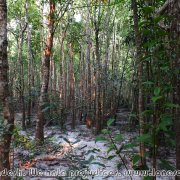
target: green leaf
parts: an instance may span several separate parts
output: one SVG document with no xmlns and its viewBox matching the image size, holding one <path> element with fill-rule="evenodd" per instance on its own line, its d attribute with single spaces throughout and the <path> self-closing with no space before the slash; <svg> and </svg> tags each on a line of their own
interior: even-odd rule
<svg viewBox="0 0 180 180">
<path fill-rule="evenodd" d="M 94 156 L 92 154 L 89 159 L 87 160 L 90 164 L 94 159 Z"/>
<path fill-rule="evenodd" d="M 146 6 L 142 8 L 145 14 L 149 14 L 153 12 L 154 11 L 154 7 L 152 6 Z"/>
<path fill-rule="evenodd" d="M 176 169 L 170 164 L 171 163 L 165 160 L 159 160 L 162 162 L 158 165 L 163 169 L 167 170 L 171 170 L 173 171 Z"/>
<path fill-rule="evenodd" d="M 158 100 L 162 99 L 162 96 L 156 96 L 152 97 L 153 104 L 154 102 L 155 104 Z"/>
<path fill-rule="evenodd" d="M 63 137 L 63 140 L 70 144 L 71 143 L 67 138 Z"/>
<path fill-rule="evenodd" d="M 180 106 L 178 104 L 168 103 L 167 103 L 166 102 L 165 107 L 170 108 L 179 108 Z"/>
<path fill-rule="evenodd" d="M 131 149 L 137 145 L 131 143 L 129 144 L 127 144 L 122 147 L 125 149 Z"/>
<path fill-rule="evenodd" d="M 152 30 L 150 29 L 142 29 L 142 31 L 144 35 L 148 35 L 152 33 Z"/>
<path fill-rule="evenodd" d="M 150 143 L 152 139 L 150 134 L 142 134 L 144 135 L 141 135 L 135 139 L 140 142 Z"/>
<path fill-rule="evenodd" d="M 157 41 L 155 40 L 150 40 L 152 41 L 148 41 L 143 44 L 143 47 L 146 48 L 152 48 L 156 46 L 157 46 Z"/>
<path fill-rule="evenodd" d="M 108 148 L 107 153 L 108 155 L 111 151 L 115 150 L 115 146 L 113 144 Z"/>
<path fill-rule="evenodd" d="M 121 168 L 123 164 L 121 162 L 117 164 L 117 169 L 120 169 Z"/>
<path fill-rule="evenodd" d="M 155 16 L 153 19 L 155 23 L 159 23 L 163 18 L 164 20 L 164 16 Z"/>
<path fill-rule="evenodd" d="M 137 154 L 133 156 L 132 161 L 133 159 L 133 164 L 136 165 L 139 161 L 141 159 L 140 155 Z"/>
<path fill-rule="evenodd" d="M 145 180 L 153 180 L 153 177 L 149 176 L 146 176 L 142 179 Z"/>
<path fill-rule="evenodd" d="M 154 90 L 154 94 L 155 96 L 159 96 L 159 95 L 161 91 L 162 90 L 158 87 L 157 86 Z"/>
<path fill-rule="evenodd" d="M 109 134 L 109 130 L 105 129 L 103 129 L 102 132 L 104 134 Z"/>
<path fill-rule="evenodd" d="M 97 156 L 97 157 L 102 159 L 107 160 L 107 158 L 103 156 Z"/>
<path fill-rule="evenodd" d="M 151 81 L 146 81 L 142 83 L 145 85 L 153 85 L 155 83 Z"/>
<path fill-rule="evenodd" d="M 109 119 L 107 122 L 107 126 L 108 126 L 112 125 L 115 120 L 116 119 Z"/>
<path fill-rule="evenodd" d="M 50 106 L 46 107 L 43 109 L 42 108 L 42 112 L 47 112 L 50 108 Z"/>
<path fill-rule="evenodd" d="M 117 134 L 119 135 L 116 135 L 114 139 L 116 140 L 114 141 L 120 141 L 124 138 L 123 137 L 121 134 Z"/>
<path fill-rule="evenodd" d="M 111 160 L 115 158 L 116 156 L 117 155 L 112 155 L 107 158 L 110 160 Z"/>
<path fill-rule="evenodd" d="M 88 150 L 85 154 L 87 155 L 91 153 L 101 152 L 100 151 L 100 150 L 95 148 L 91 150 Z"/>
<path fill-rule="evenodd" d="M 84 160 L 80 162 L 84 165 L 91 164 L 94 159 L 94 156 L 92 154 L 88 160 Z"/>
<path fill-rule="evenodd" d="M 101 136 L 97 136 L 95 142 L 96 144 L 96 142 L 107 141 L 107 139 L 105 137 Z"/>
<path fill-rule="evenodd" d="M 93 162 L 90 164 L 95 164 L 101 166 L 105 168 L 106 166 L 103 164 L 99 162 Z"/>
<path fill-rule="evenodd" d="M 167 131 L 168 131 L 167 127 L 168 129 L 168 126 L 172 125 L 172 118 L 169 116 L 163 116 L 162 118 L 161 116 L 161 121 L 159 125 L 158 126 L 158 130 Z"/>
<path fill-rule="evenodd" d="M 160 69 L 166 72 L 169 71 L 169 66 L 165 65 L 167 66 L 164 66 L 160 67 Z"/>
<path fill-rule="evenodd" d="M 140 114 L 145 115 L 149 115 L 153 113 L 153 111 L 151 110 L 145 110 Z"/>
</svg>

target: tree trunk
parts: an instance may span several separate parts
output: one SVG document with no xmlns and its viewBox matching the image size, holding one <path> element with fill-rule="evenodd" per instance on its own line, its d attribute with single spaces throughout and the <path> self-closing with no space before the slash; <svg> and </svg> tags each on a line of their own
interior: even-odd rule
<svg viewBox="0 0 180 180">
<path fill-rule="evenodd" d="M 31 43 L 31 30 L 32 32 L 29 22 L 28 9 L 28 5 L 29 5 L 27 0 L 26 1 L 26 16 L 28 25 L 27 26 L 27 42 L 28 52 L 27 56 L 28 62 L 28 108 L 27 112 L 28 120 L 28 124 L 30 124 L 31 119 L 32 107 L 33 101 L 32 97 L 33 99 L 32 92 L 32 88 L 34 85 L 34 78 L 33 63 L 33 59 Z"/>
<path fill-rule="evenodd" d="M 44 118 L 45 120 L 44 113 L 46 112 L 44 112 L 48 98 L 48 89 L 49 81 L 50 63 L 50 57 L 52 53 L 54 29 L 54 20 L 55 6 L 55 2 L 52 0 L 49 1 L 49 5 L 50 11 L 48 21 L 48 33 L 46 42 L 46 46 L 44 50 L 44 56 L 42 62 L 42 73 L 41 80 L 42 84 L 41 86 L 39 102 L 38 113 L 38 118 L 36 124 L 36 140 L 40 142 L 43 142 L 44 138 Z"/>
<path fill-rule="evenodd" d="M 100 56 L 99 39 L 99 29 L 100 31 L 99 26 L 100 24 L 99 19 L 99 15 L 98 13 L 98 17 L 96 18 L 94 23 L 95 27 L 95 42 L 96 48 L 95 46 L 96 61 L 97 65 L 96 72 L 96 83 L 97 81 L 96 88 L 96 103 L 97 101 L 96 108 L 96 133 L 99 133 L 101 129 L 101 89 L 100 84 L 101 86 L 100 79 L 100 75 L 101 67 L 100 60 Z M 95 13 L 97 9 L 97 8 L 96 6 Z M 99 12 L 100 14 L 100 9 L 99 7 Z"/>
<path fill-rule="evenodd" d="M 22 108 L 22 128 L 25 129 L 26 127 L 26 121 L 25 123 L 26 118 L 25 109 L 24 92 L 24 63 L 22 57 L 23 48 L 24 34 L 27 27 L 27 24 L 25 24 L 23 28 L 21 24 L 20 27 L 21 25 L 21 30 L 18 40 L 18 55 L 19 71 L 19 86 L 20 100 Z"/>
<path fill-rule="evenodd" d="M 103 97 L 103 114 L 102 112 L 103 118 L 103 122 L 105 118 L 104 116 L 107 111 L 108 94 L 107 92 L 108 86 L 108 78 L 109 72 L 108 74 L 109 67 L 109 63 L 110 45 L 111 32 L 110 31 L 110 24 L 111 14 L 113 11 L 114 10 L 110 11 L 110 0 L 108 0 L 108 8 L 106 16 L 106 20 L 104 22 L 104 26 L 106 29 L 105 34 L 106 32 L 106 43 L 105 52 L 104 69 L 104 80 Z M 105 123 L 104 121 L 103 124 Z"/>
<path fill-rule="evenodd" d="M 173 98 L 174 104 L 180 105 L 180 77 L 178 71 L 179 73 L 180 61 L 180 26 L 179 28 L 180 20 L 180 4 L 178 0 L 174 0 L 174 3 L 171 10 L 172 12 L 173 10 L 172 14 L 171 33 L 171 38 L 172 44 L 171 42 L 172 48 L 172 52 L 173 58 L 172 56 L 173 62 L 173 85 L 174 89 L 173 94 Z M 180 136 L 180 108 L 175 108 L 174 111 L 175 125 L 176 143 L 176 169 L 179 170 L 180 170 L 180 140 L 179 142 Z M 180 176 L 176 176 L 176 180 L 180 180 Z"/>
<path fill-rule="evenodd" d="M 90 22 L 90 15 L 88 10 L 87 21 L 86 32 L 88 37 L 87 38 L 87 53 L 86 51 L 87 55 L 86 53 L 87 71 L 87 100 L 88 98 L 87 103 L 87 116 L 91 116 L 91 60 L 90 62 L 91 58 L 90 56 L 91 50 L 91 41 L 90 37 L 91 35 L 90 24 L 89 20 Z"/>
<path fill-rule="evenodd" d="M 70 85 L 70 101 L 71 105 L 70 106 L 72 113 L 72 129 L 76 128 L 75 127 L 75 116 L 76 118 L 75 111 L 75 84 L 74 69 L 74 53 L 72 41 L 69 45 L 70 53 L 70 69 L 69 67 L 70 71 L 70 81 L 69 79 Z"/>
<path fill-rule="evenodd" d="M 9 155 L 11 139 L 13 128 L 14 120 L 14 116 L 12 104 L 11 105 L 12 100 L 10 97 L 10 92 L 8 82 L 9 84 L 8 75 L 8 69 L 7 48 L 7 11 L 6 0 L 0 0 L 0 122 L 0 171 L 2 171 L 5 169 L 10 169 Z M 1 180 L 9 180 L 12 178 L 8 177 L 3 177 L 2 175 Z"/>
<path fill-rule="evenodd" d="M 112 61 L 111 63 L 112 77 L 116 76 L 115 75 L 115 48 L 116 42 L 115 44 L 116 38 L 116 26 L 114 20 L 113 22 L 113 40 L 112 44 L 113 42 L 112 47 Z M 111 97 L 112 101 L 111 99 L 111 112 L 113 112 L 115 107 L 115 94 L 114 81 L 115 81 L 113 77 L 111 84 L 111 91 L 112 89 Z"/>
<path fill-rule="evenodd" d="M 143 68 L 143 63 L 141 57 L 142 52 L 141 51 L 141 38 L 139 30 L 139 27 L 138 22 L 139 24 L 138 11 L 137 4 L 136 0 L 132 0 L 133 13 L 134 25 L 135 36 L 136 50 L 136 59 L 138 66 L 138 74 L 139 86 L 138 105 L 139 116 L 140 132 L 140 136 L 144 134 L 144 119 L 142 114 L 143 110 L 143 88 L 142 84 Z M 141 162 L 140 167 L 143 168 L 144 168 L 146 163 L 145 160 L 145 146 L 143 142 L 140 142 L 140 150 Z"/>
</svg>

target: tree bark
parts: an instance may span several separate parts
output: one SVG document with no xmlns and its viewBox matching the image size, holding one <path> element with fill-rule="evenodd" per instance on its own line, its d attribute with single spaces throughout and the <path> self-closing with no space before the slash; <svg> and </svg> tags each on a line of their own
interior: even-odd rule
<svg viewBox="0 0 180 180">
<path fill-rule="evenodd" d="M 173 98 L 174 104 L 180 105 L 180 78 L 179 74 L 180 60 L 180 26 L 179 28 L 180 20 L 180 3 L 178 0 L 174 0 L 172 4 L 171 2 L 171 8 L 170 12 L 172 17 L 171 28 L 171 41 L 172 41 L 171 45 L 173 65 L 173 88 L 174 86 L 173 94 Z M 180 170 L 180 140 L 179 142 L 180 136 L 180 108 L 175 108 L 174 111 L 174 116 L 175 122 L 174 120 L 176 139 L 176 169 L 179 170 Z M 176 180 L 180 180 L 180 176 L 176 176 Z"/>
<path fill-rule="evenodd" d="M 44 140 L 44 122 L 45 118 L 44 116 L 46 105 L 48 98 L 48 89 L 49 81 L 50 63 L 50 57 L 52 53 L 53 42 L 54 28 L 54 19 L 55 7 L 55 3 L 53 0 L 49 0 L 49 5 L 50 11 L 48 21 L 48 33 L 46 42 L 46 46 L 44 50 L 44 56 L 42 62 L 42 71 L 41 82 L 42 82 L 40 94 L 38 112 L 38 118 L 36 124 L 36 140 L 40 142 L 43 142 Z"/>
<path fill-rule="evenodd" d="M 70 75 L 69 79 L 70 77 L 69 83 L 70 81 L 70 105 L 72 113 L 72 129 L 76 128 L 75 127 L 75 119 L 76 121 L 75 116 L 76 118 L 75 111 L 75 84 L 74 69 L 74 53 L 72 41 L 69 45 L 70 53 L 70 65 L 69 69 Z"/>
<path fill-rule="evenodd" d="M 9 84 L 8 75 L 8 69 L 7 48 L 7 11 L 6 0 L 0 0 L 0 122 L 0 171 L 1 171 L 5 169 L 10 169 L 9 155 L 11 139 L 13 129 L 14 119 L 14 114 L 12 104 L 12 100 L 10 96 Z M 1 177 L 1 180 L 10 180 L 10 177 L 5 176 L 7 177 Z"/>
<path fill-rule="evenodd" d="M 87 100 L 88 98 L 87 103 L 87 116 L 89 116 L 90 118 L 91 114 L 91 55 L 90 57 L 91 53 L 91 42 L 90 35 L 91 37 L 90 22 L 90 16 L 89 12 L 90 13 L 88 9 L 87 20 L 86 32 L 87 36 L 87 45 L 86 58 L 87 62 L 86 60 L 87 64 Z"/>
<path fill-rule="evenodd" d="M 138 105 L 139 116 L 140 132 L 140 136 L 144 134 L 144 119 L 142 114 L 143 110 L 143 88 L 142 84 L 143 68 L 143 63 L 141 57 L 142 52 L 141 51 L 141 38 L 139 30 L 139 24 L 138 26 L 139 21 L 138 12 L 137 4 L 136 0 L 132 0 L 133 13 L 134 25 L 135 36 L 136 50 L 136 59 L 138 66 L 138 74 L 139 86 Z M 140 152 L 141 162 L 140 167 L 143 168 L 144 168 L 146 163 L 145 160 L 145 146 L 143 142 L 140 142 Z"/>
<path fill-rule="evenodd" d="M 20 33 L 18 39 L 18 55 L 19 71 L 19 90 L 20 100 L 22 108 L 22 128 L 25 129 L 26 127 L 26 118 L 25 109 L 24 92 L 24 64 L 22 56 L 23 50 L 23 48 L 24 34 L 27 27 L 27 24 L 25 24 L 22 28 L 22 24 L 20 24 Z"/>
<path fill-rule="evenodd" d="M 101 69 L 100 58 L 100 49 L 99 40 L 99 36 L 100 26 L 99 28 L 100 22 L 100 4 L 99 7 L 98 12 L 98 16 L 97 18 L 95 14 L 95 23 L 94 21 L 95 30 L 95 44 L 96 48 L 95 46 L 96 61 L 97 65 L 96 70 L 96 100 L 97 104 L 96 105 L 96 133 L 99 133 L 101 129 L 101 90 L 100 73 Z M 97 5 L 95 8 L 95 12 L 96 14 L 97 9 Z"/>
<path fill-rule="evenodd" d="M 32 48 L 31 43 L 31 32 L 32 30 L 29 23 L 28 9 L 29 3 L 28 5 L 28 0 L 26 0 L 26 11 L 27 27 L 27 42 L 28 52 L 27 56 L 28 62 L 28 107 L 27 112 L 28 120 L 28 124 L 30 124 L 32 111 L 33 98 L 32 93 L 32 89 L 34 85 L 34 79 L 33 62 Z"/>
</svg>

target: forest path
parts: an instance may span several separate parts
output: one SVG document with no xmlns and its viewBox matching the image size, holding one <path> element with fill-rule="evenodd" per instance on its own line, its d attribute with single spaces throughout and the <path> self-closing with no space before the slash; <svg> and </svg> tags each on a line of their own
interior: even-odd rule
<svg viewBox="0 0 180 180">
<path fill-rule="evenodd" d="M 87 168 L 92 171 L 96 172 L 98 168 L 104 171 L 101 173 L 106 173 L 105 177 L 96 176 L 88 176 L 88 179 L 94 179 L 98 180 L 105 179 L 111 180 L 112 179 L 129 179 L 129 177 L 117 177 L 106 174 L 113 172 L 119 173 L 125 169 L 121 164 L 120 171 L 118 171 L 118 166 L 120 166 L 121 160 L 116 156 L 110 160 L 115 154 L 113 151 L 107 154 L 109 148 L 107 142 L 95 142 L 96 137 L 93 134 L 91 129 L 87 129 L 85 125 L 78 125 L 75 130 L 71 130 L 70 126 L 67 126 L 67 131 L 61 131 L 59 127 L 55 126 L 47 127 L 45 129 L 45 141 L 44 145 L 38 147 L 33 144 L 34 139 L 35 127 L 27 131 L 19 131 L 20 135 L 27 138 L 28 141 L 20 148 L 15 148 L 14 153 L 14 166 L 17 167 L 19 166 L 26 174 L 31 175 L 30 169 L 34 168 L 35 169 L 34 173 L 43 172 L 45 176 L 43 177 L 35 177 L 31 176 L 23 178 L 26 180 L 32 179 L 37 180 L 47 178 L 50 180 L 59 179 L 56 177 L 52 177 L 52 173 L 63 173 L 64 171 L 68 172 L 78 170 L 82 170 L 83 168 Z M 128 124 L 126 121 L 128 120 L 129 113 L 128 109 L 124 108 L 119 108 L 116 115 L 117 116 L 116 125 L 111 127 L 112 133 L 113 135 L 121 133 L 125 138 L 117 144 L 118 147 L 130 141 L 130 139 L 137 135 L 135 134 L 137 133 L 127 132 Z M 129 168 L 131 169 L 130 165 L 131 167 L 129 152 L 122 152 L 122 155 Z M 72 177 L 69 179 L 73 179 Z"/>
<path fill-rule="evenodd" d="M 121 107 L 123 108 L 118 108 L 115 115 L 116 117 L 116 128 L 117 128 L 123 131 L 128 131 L 130 127 L 130 123 L 129 118 L 130 112 L 127 108 Z"/>
<path fill-rule="evenodd" d="M 62 179 L 72 179 L 76 177 L 64 178 L 66 177 L 61 178 L 56 176 L 62 176 L 66 173 L 72 173 L 76 170 L 80 172 L 81 171 L 87 169 L 92 171 L 90 172 L 97 173 L 98 168 L 101 171 L 99 175 L 88 175 L 86 179 L 91 179 L 100 180 L 104 179 L 113 180 L 121 180 L 119 179 L 129 180 L 129 177 L 122 176 L 123 172 L 125 169 L 121 161 L 114 151 L 107 153 L 109 148 L 108 142 L 95 142 L 96 137 L 93 134 L 91 129 L 87 129 L 85 125 L 78 125 L 75 130 L 71 130 L 70 126 L 67 126 L 67 130 L 65 131 L 60 130 L 60 128 L 56 126 L 46 127 L 45 130 L 45 141 L 44 145 L 38 147 L 34 144 L 34 140 L 35 128 L 30 128 L 27 132 L 23 131 L 19 131 L 19 135 L 25 137 L 26 140 L 22 146 L 22 147 L 19 146 L 14 149 L 14 166 L 19 168 L 29 177 L 24 177 L 24 180 L 41 180 L 45 179 L 49 180 Z M 132 138 L 136 136 L 138 132 L 129 132 L 128 129 L 129 125 L 128 118 L 130 112 L 125 108 L 119 108 L 116 114 L 117 118 L 116 122 L 116 126 L 111 126 L 110 128 L 114 137 L 116 133 L 117 134 L 121 134 L 123 138 L 116 144 L 119 149 L 123 144 L 126 144 L 130 142 Z M 121 154 L 128 168 L 128 169 L 132 169 L 131 159 L 129 150 L 122 150 Z M 43 176 L 39 177 L 35 177 L 39 171 Z M 136 177 L 132 179 L 142 179 L 137 177 Z M 110 174 L 115 172 L 115 175 Z M 79 178 L 83 176 L 80 174 Z M 34 170 L 32 173 L 32 168 Z"/>
</svg>

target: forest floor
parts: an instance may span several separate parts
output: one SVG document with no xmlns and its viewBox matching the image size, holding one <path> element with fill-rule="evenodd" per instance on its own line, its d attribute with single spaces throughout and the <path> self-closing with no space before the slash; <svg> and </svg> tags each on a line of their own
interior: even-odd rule
<svg viewBox="0 0 180 180">
<path fill-rule="evenodd" d="M 19 144 L 16 142 L 13 152 L 13 167 L 18 168 L 24 173 L 24 177 L 21 179 L 28 180 L 39 180 L 44 179 L 48 180 L 65 179 L 89 179 L 100 180 L 104 179 L 111 180 L 128 180 L 132 178 L 123 175 L 127 168 L 125 168 L 120 158 L 113 150 L 108 154 L 109 145 L 106 141 L 102 142 L 95 142 L 96 137 L 93 134 L 92 129 L 87 129 L 85 124 L 80 124 L 72 131 L 70 126 L 66 126 L 66 130 L 62 131 L 58 126 L 45 127 L 45 143 L 38 147 L 34 142 L 35 127 L 31 128 L 26 131 L 18 130 Z M 111 126 L 112 135 L 121 134 L 123 138 L 116 146 L 119 148 L 126 144 L 130 143 L 133 138 L 137 136 L 138 132 L 134 129 L 129 129 L 129 122 L 128 118 L 130 112 L 125 108 L 120 108 L 117 113 L 117 119 L 116 126 Z M 137 153 L 139 148 L 133 148 L 133 150 L 125 149 L 121 150 L 121 156 L 126 165 L 129 170 L 133 170 L 132 165 L 132 153 Z M 133 176 L 132 180 L 140 180 L 144 178 L 137 176 Z M 158 178 L 159 179 L 165 179 L 169 180 L 174 179 L 169 177 Z M 94 175 L 90 174 L 86 176 L 82 174 L 87 172 L 90 173 L 95 173 Z M 16 114 L 16 123 L 18 120 L 21 114 Z M 62 177 L 68 174 L 69 177 Z M 34 177 L 38 174 L 39 172 L 39 177 Z"/>
</svg>

